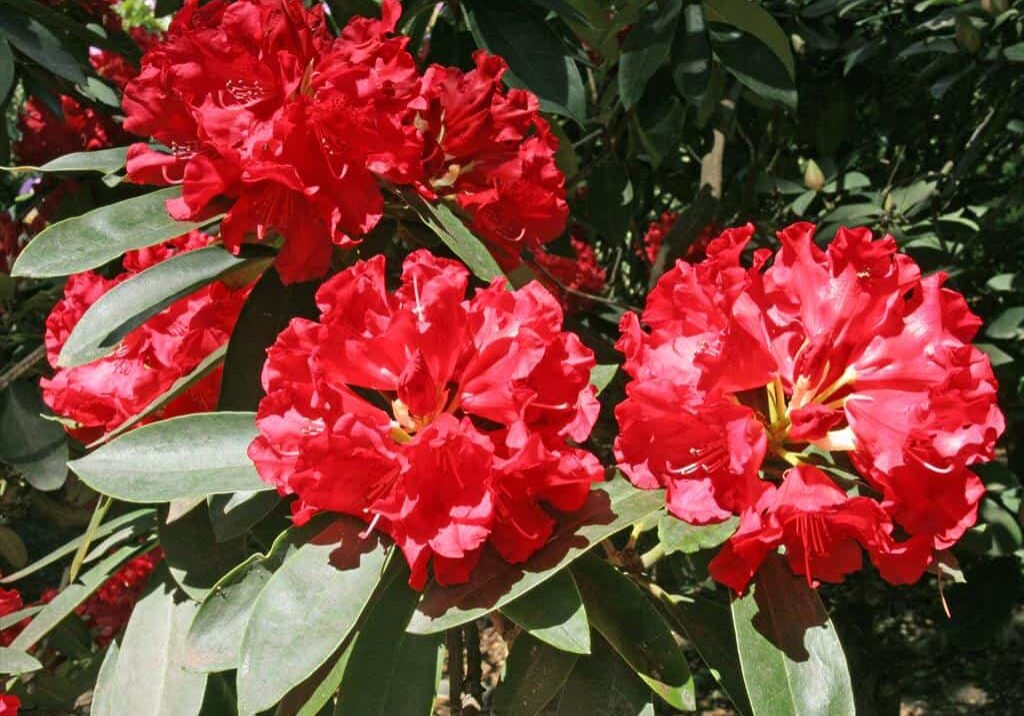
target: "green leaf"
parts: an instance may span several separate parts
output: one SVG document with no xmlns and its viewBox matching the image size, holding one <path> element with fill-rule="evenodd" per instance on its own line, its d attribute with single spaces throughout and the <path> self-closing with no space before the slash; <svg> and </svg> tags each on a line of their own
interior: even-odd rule
<svg viewBox="0 0 1024 716">
<path fill-rule="evenodd" d="M 463 6 L 471 32 L 479 46 L 505 59 L 510 67 L 505 79 L 510 86 L 527 88 L 539 97 L 542 110 L 571 117 L 580 123 L 585 118 L 586 106 L 584 85 L 578 68 L 561 39 L 543 19 L 516 0 L 465 0 Z"/>
<path fill-rule="evenodd" d="M 685 710 L 696 710 L 696 704 L 693 679 L 683 654 L 668 624 L 650 600 L 630 578 L 609 564 L 594 555 L 588 555 L 573 565 L 572 570 L 586 605 L 590 622 L 648 686 L 671 706 Z"/>
<path fill-rule="evenodd" d="M 485 551 L 469 582 L 451 587 L 441 587 L 432 582 L 427 587 L 408 628 L 412 633 L 435 633 L 466 623 L 502 607 L 546 581 L 604 539 L 660 509 L 664 503 L 664 494 L 660 491 L 637 490 L 624 479 L 618 478 L 593 488 L 582 509 L 563 516 L 553 536 L 544 547 L 523 564 L 511 565 L 489 550 Z"/>
<path fill-rule="evenodd" d="M 69 615 L 83 602 L 115 571 L 126 561 L 145 548 L 139 545 L 129 545 L 118 548 L 94 567 L 82 575 L 78 582 L 72 583 L 64 589 L 40 611 L 11 644 L 11 648 L 27 650 L 34 645 Z"/>
<path fill-rule="evenodd" d="M 593 654 L 588 657 L 580 657 L 566 683 L 558 702 L 557 716 L 594 716 L 600 714 L 609 714 L 617 716 L 656 716 L 651 691 L 622 660 L 601 636 L 597 636 L 593 641 Z"/>
<path fill-rule="evenodd" d="M 794 80 L 785 67 L 769 49 L 755 37 L 738 30 L 721 29 L 721 26 L 715 26 L 710 32 L 713 48 L 723 67 L 754 93 L 768 100 L 779 102 L 790 108 L 796 108 L 798 98 Z M 745 4 L 753 4 L 743 0 L 737 0 Z"/>
<path fill-rule="evenodd" d="M 673 79 L 678 89 L 687 100 L 699 107 L 710 80 L 712 56 L 707 31 L 703 8 L 699 2 L 684 6 L 682 32 L 677 31 L 672 47 L 672 69 Z"/>
<path fill-rule="evenodd" d="M 34 657 L 22 651 L 10 648 L 0 647 L 0 674 L 15 676 L 42 669 L 42 664 Z"/>
<path fill-rule="evenodd" d="M 139 535 L 149 532 L 156 523 L 156 511 L 150 508 L 146 508 L 133 511 L 118 517 L 100 526 L 93 535 L 94 539 L 116 534 L 120 540 L 125 541 Z M 86 538 L 82 536 L 74 539 L 35 562 L 19 570 L 0 579 L 0 584 L 8 584 L 34 573 L 75 552 Z M 113 541 L 99 544 L 106 548 L 102 553 L 96 555 L 96 550 L 87 556 L 84 563 L 88 563 L 96 559 L 117 543 Z"/>
<path fill-rule="evenodd" d="M 366 527 L 356 519 L 345 517 L 337 521 L 291 555 L 275 573 L 257 599 L 244 634 L 237 677 L 239 706 L 242 711 L 256 712 L 269 708 L 313 672 L 333 654 L 351 631 L 379 581 L 385 552 L 375 533 L 363 538 L 360 533 Z"/>
<path fill-rule="evenodd" d="M 642 97 L 648 82 L 659 68 L 668 60 L 679 22 L 679 15 L 683 5 L 682 0 L 666 0 L 647 5 L 623 44 L 618 73 L 618 84 L 621 101 L 626 109 L 632 108 Z"/>
<path fill-rule="evenodd" d="M 396 553 L 364 618 L 355 632 L 355 640 L 342 678 L 340 695 L 334 716 L 428 716 L 432 713 L 441 653 L 441 641 L 438 635 L 415 635 L 406 633 L 404 628 L 415 607 L 419 595 L 407 585 L 409 570 L 403 557 Z M 392 689 L 386 685 L 401 686 Z"/>
<path fill-rule="evenodd" d="M 753 591 L 732 602 L 732 613 L 743 676 L 752 707 L 752 716 L 852 716 L 856 713 L 850 674 L 836 631 L 815 590 L 808 586 L 804 577 L 793 575 L 780 556 L 772 555 L 761 565 Z"/>
<path fill-rule="evenodd" d="M 275 490 L 261 490 L 212 495 L 207 498 L 207 506 L 215 537 L 218 542 L 229 540 L 244 535 L 258 522 L 275 508 L 282 500 Z"/>
<path fill-rule="evenodd" d="M 667 555 L 675 552 L 692 553 L 705 549 L 711 549 L 718 546 L 728 539 L 735 531 L 738 524 L 738 518 L 731 518 L 721 523 L 697 526 L 689 524 L 667 513 L 658 523 L 658 537 Z"/>
<path fill-rule="evenodd" d="M 68 448 L 66 435 L 61 425 L 44 417 L 53 414 L 42 400 L 38 385 L 35 381 L 20 380 L 11 384 L 0 395 L 0 460 L 13 466 L 34 488 L 45 491 L 56 490 L 64 484 L 67 473 Z"/>
<path fill-rule="evenodd" d="M 328 716 L 329 705 L 338 689 L 344 676 L 352 652 L 353 642 L 350 638 L 342 646 L 332 666 L 317 686 L 298 712 L 296 716 Z"/>
<path fill-rule="evenodd" d="M 564 570 L 541 585 L 506 605 L 502 610 L 506 616 L 536 638 L 563 651 L 580 654 L 590 654 L 590 630 L 583 602 L 573 577 L 568 571 Z"/>
<path fill-rule="evenodd" d="M 11 44 L 39 65 L 56 75 L 76 84 L 85 84 L 86 77 L 79 62 L 66 50 L 62 42 L 40 22 L 33 18 L 27 17 L 8 8 L 0 7 L 0 29 Z"/>
<path fill-rule="evenodd" d="M 494 693 L 494 716 L 536 716 L 556 696 L 570 674 L 580 656 L 556 649 L 526 634 L 521 634 L 516 639 L 509 654 L 504 677 Z"/>
<path fill-rule="evenodd" d="M 10 172 L 74 173 L 79 172 L 98 172 L 104 174 L 110 174 L 119 170 L 125 166 L 126 160 L 127 147 L 118 147 L 107 149 L 72 153 L 58 157 L 40 166 L 21 166 L 4 168 Z"/>
<path fill-rule="evenodd" d="M 985 335 L 990 338 L 1007 340 L 1016 338 L 1022 334 L 1022 327 L 1024 327 L 1024 306 L 1014 306 L 1003 311 L 995 318 L 991 322 L 985 330 Z"/>
<path fill-rule="evenodd" d="M 476 277 L 488 282 L 497 277 L 504 275 L 501 269 L 482 240 L 474 235 L 452 211 L 449 207 L 442 203 L 430 203 L 410 193 L 406 193 L 406 197 L 411 207 L 421 219 L 470 270 Z"/>
<path fill-rule="evenodd" d="M 1004 54 L 1007 60 L 1011 62 L 1024 62 L 1024 42 L 1021 42 L 1008 46 L 1003 49 Z"/>
<path fill-rule="evenodd" d="M 99 448 L 90 454 L 68 464 L 78 476 L 97 491 L 128 502 L 153 503 L 244 490 L 272 489 L 258 475 L 247 454 L 248 447 L 257 434 L 253 413 L 202 413 L 178 417 L 140 427 Z"/>
<path fill-rule="evenodd" d="M 623 239 L 629 228 L 634 202 L 634 189 L 629 177 L 622 165 L 616 159 L 606 159 L 599 162 L 594 168 L 588 181 L 589 191 L 588 205 L 591 223 L 602 236 L 609 239 Z"/>
<path fill-rule="evenodd" d="M 673 623 L 693 644 L 740 714 L 750 715 L 752 711 L 744 684 L 730 611 L 727 606 L 699 596 L 689 597 L 669 594 L 662 592 L 659 596 L 669 618 Z"/>
<path fill-rule="evenodd" d="M 596 364 L 591 372 L 590 382 L 597 390 L 598 395 L 604 391 L 614 378 L 618 371 L 619 366 L 616 364 Z"/>
<path fill-rule="evenodd" d="M 254 261 L 237 257 L 219 246 L 209 246 L 176 255 L 141 272 L 114 286 L 90 306 L 78 321 L 62 347 L 58 360 L 58 367 L 73 367 L 83 365 L 103 357 L 114 351 L 120 341 L 133 330 L 174 303 L 216 280 L 227 272 Z"/>
<path fill-rule="evenodd" d="M 93 692 L 90 716 L 117 716 L 115 705 L 117 696 L 115 691 L 113 682 L 116 673 L 119 654 L 119 646 L 116 641 L 112 641 L 104 655 Z"/>
<path fill-rule="evenodd" d="M 199 222 L 176 222 L 168 215 L 165 206 L 166 201 L 180 195 L 181 188 L 176 186 L 98 208 L 82 215 L 51 224 L 33 239 L 20 254 L 12 270 L 12 276 L 43 278 L 69 275 L 98 267 L 130 250 L 146 247 L 174 238 L 212 222 L 220 217 L 215 217 Z"/>
<path fill-rule="evenodd" d="M 201 708 L 207 679 L 206 674 L 187 671 L 184 665 L 185 640 L 189 625 L 197 609 L 197 604 L 181 596 L 164 568 L 158 567 L 151 579 L 146 593 L 134 607 L 123 637 L 114 669 L 112 691 L 116 696 L 114 713 L 153 716 L 195 716 Z"/>
<path fill-rule="evenodd" d="M 205 501 L 200 502 L 172 521 L 161 521 L 158 529 L 159 539 L 165 555 L 165 561 L 174 580 L 189 597 L 200 602 L 221 578 L 241 563 L 246 557 L 245 542 L 241 537 L 226 541 L 216 541 Z"/>
<path fill-rule="evenodd" d="M 241 646 L 245 628 L 257 598 L 285 558 L 316 533 L 315 529 L 319 522 L 312 522 L 302 527 L 288 529 L 277 538 L 266 554 L 255 554 L 226 574 L 217 582 L 204 599 L 191 625 L 186 642 L 185 663 L 189 669 L 208 672 L 236 669 L 240 662 Z"/>
<path fill-rule="evenodd" d="M 6 102 L 12 91 L 16 80 L 17 75 L 15 67 L 15 60 L 11 48 L 5 37 L 0 34 L 0 106 L 6 106 Z"/>
<path fill-rule="evenodd" d="M 787 35 L 771 15 L 759 2 L 748 0 L 704 0 L 706 18 L 708 22 L 728 25 L 755 37 L 768 48 L 781 63 L 791 79 L 795 79 L 795 62 Z"/>
</svg>

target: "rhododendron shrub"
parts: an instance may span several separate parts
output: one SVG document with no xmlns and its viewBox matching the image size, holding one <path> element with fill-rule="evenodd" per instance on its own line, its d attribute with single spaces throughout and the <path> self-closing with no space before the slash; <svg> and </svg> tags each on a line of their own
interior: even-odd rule
<svg viewBox="0 0 1024 716">
<path fill-rule="evenodd" d="M 330 279 L 316 292 L 321 321 L 294 320 L 270 349 L 262 377 L 266 393 L 256 418 L 260 434 L 248 451 L 261 475 L 282 493 L 298 495 L 292 506 L 300 522 L 319 509 L 352 514 L 392 536 L 410 564 L 412 586 L 424 587 L 430 566 L 439 585 L 467 582 L 484 548 L 490 546 L 508 562 L 521 563 L 545 544 L 555 526 L 555 513 L 581 508 L 591 483 L 603 479 L 603 469 L 595 456 L 575 445 L 587 439 L 599 409 L 589 378 L 595 357 L 574 334 L 562 330 L 562 312 L 556 300 L 537 283 L 509 292 L 501 279 L 467 297 L 468 271 L 461 265 L 420 250 L 405 259 L 400 288 L 386 291 L 384 257 L 361 262 Z"/>
<path fill-rule="evenodd" d="M 619 343 L 631 378 L 626 399 L 615 408 L 621 431 L 615 442 L 616 458 L 633 483 L 642 488 L 666 487 L 668 511 L 684 521 L 701 525 L 740 515 L 740 526 L 710 566 L 712 577 L 742 593 L 767 553 L 784 544 L 791 568 L 811 581 L 835 581 L 860 568 L 864 549 L 886 579 L 898 584 L 916 582 L 936 552 L 950 548 L 975 521 L 984 486 L 970 467 L 991 460 L 1005 421 L 996 404 L 997 388 L 988 357 L 970 343 L 981 325 L 960 294 L 943 287 L 946 277 L 940 273 L 924 277 L 912 259 L 898 252 L 892 237 L 873 238 L 869 229 L 840 229 L 824 251 L 813 242 L 814 225 L 803 223 L 778 232 L 782 246 L 775 254 L 759 248 L 747 268 L 740 257 L 753 235 L 752 225 L 728 230 L 708 245 L 708 259 L 695 265 L 681 260 L 653 288 L 642 316 L 626 313 Z M 846 458 L 856 469 L 855 484 L 829 478 L 833 463 L 817 465 L 811 449 Z"/>
</svg>

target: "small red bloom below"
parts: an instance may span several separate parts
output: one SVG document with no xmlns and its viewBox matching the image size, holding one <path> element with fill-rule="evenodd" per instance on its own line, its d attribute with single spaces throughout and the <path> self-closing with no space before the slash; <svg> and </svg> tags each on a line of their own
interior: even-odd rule
<svg viewBox="0 0 1024 716">
<path fill-rule="evenodd" d="M 19 611 L 23 606 L 23 602 L 20 593 L 15 589 L 8 589 L 0 588 L 0 618 Z M 13 627 L 0 631 L 0 646 L 4 647 L 9 646 L 20 630 L 19 628 Z"/>
<path fill-rule="evenodd" d="M 591 301 L 575 292 L 598 294 L 605 288 L 606 271 L 598 262 L 594 249 L 578 230 L 570 234 L 570 245 L 575 255 L 575 259 L 547 252 L 543 249 L 538 249 L 535 254 L 535 260 L 539 267 L 539 280 L 557 296 L 562 297 L 562 303 L 567 313 L 574 313 L 585 309 Z"/>
<path fill-rule="evenodd" d="M 423 588 L 431 564 L 435 580 L 442 585 L 465 582 L 487 544 L 509 562 L 521 562 L 545 544 L 555 525 L 554 511 L 572 511 L 582 506 L 591 485 L 604 474 L 596 457 L 575 445 L 589 437 L 599 408 L 589 377 L 595 358 L 574 334 L 562 330 L 563 313 L 556 300 L 537 283 L 509 292 L 500 279 L 466 300 L 468 273 L 462 265 L 420 250 L 407 257 L 398 291 L 386 291 L 384 256 L 358 263 L 324 283 L 317 295 L 321 321 L 294 319 L 269 351 L 262 379 L 266 393 L 256 418 L 260 434 L 248 451 L 262 477 L 283 493 L 299 496 L 293 508 L 297 522 L 322 509 L 355 515 L 392 536 L 411 566 L 411 585 Z"/>
<path fill-rule="evenodd" d="M 163 557 L 162 549 L 157 548 L 130 560 L 109 577 L 87 601 L 75 610 L 91 630 L 96 643 L 102 647 L 110 643 L 127 623 L 135 604 L 141 595 L 149 576 Z"/>
<path fill-rule="evenodd" d="M 4 694 L 0 693 L 0 716 L 18 716 L 18 715 L 21 704 L 20 698 L 15 695 L 11 694 Z"/>
<path fill-rule="evenodd" d="M 755 251 L 749 269 L 739 259 L 754 231 L 751 225 L 726 231 L 707 246 L 707 259 L 696 264 L 681 261 L 663 276 L 649 296 L 643 316 L 624 315 L 618 347 L 626 355 L 627 399 L 615 409 L 621 430 L 614 447 L 622 470 L 641 488 L 667 487 L 669 511 L 695 525 L 741 515 L 740 527 L 713 565 L 712 576 L 742 592 L 766 553 L 783 544 L 794 571 L 815 580 L 838 581 L 859 566 L 864 547 L 885 579 L 898 584 L 917 581 L 937 550 L 949 549 L 975 521 L 983 487 L 970 466 L 990 460 L 1005 423 L 996 403 L 997 386 L 987 357 L 970 343 L 980 324 L 960 294 L 943 287 L 944 274 L 923 277 L 911 258 L 898 253 L 892 237 L 875 240 L 866 229 L 840 229 L 826 251 L 813 242 L 814 226 L 798 223 L 778 233 L 783 246 L 774 256 L 767 250 Z M 856 472 L 858 497 L 851 497 L 813 464 L 824 452 Z"/>
</svg>

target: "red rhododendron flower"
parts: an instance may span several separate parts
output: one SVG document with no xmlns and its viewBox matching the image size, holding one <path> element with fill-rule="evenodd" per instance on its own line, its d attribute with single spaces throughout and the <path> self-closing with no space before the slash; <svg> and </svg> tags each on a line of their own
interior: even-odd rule
<svg viewBox="0 0 1024 716">
<path fill-rule="evenodd" d="M 233 289 L 221 282 L 215 282 L 179 300 L 128 334 L 112 354 L 88 364 L 71 368 L 58 368 L 52 377 L 41 380 L 44 401 L 59 415 L 68 418 L 79 427 L 73 433 L 84 441 L 91 441 L 116 428 L 169 389 L 174 382 L 190 373 L 207 356 L 227 341 L 249 289 Z M 92 272 L 77 273 L 68 279 L 63 299 L 58 302 L 47 319 L 45 341 L 50 362 L 55 368 L 60 351 L 77 322 L 91 305 L 115 285 L 176 253 L 207 246 L 214 239 L 198 231 L 161 245 L 131 252 L 124 257 L 125 272 L 111 280 Z M 220 377 L 219 370 L 208 375 L 184 394 L 163 408 L 160 416 L 167 417 L 215 407 Z"/>
<path fill-rule="evenodd" d="M 679 218 L 679 213 L 672 211 L 664 211 L 657 220 L 650 223 L 643 239 L 643 246 L 639 253 L 651 264 L 655 263 L 659 251 L 665 237 Z M 687 249 L 683 257 L 685 261 L 694 262 L 704 260 L 707 247 L 718 231 L 714 226 L 709 225 L 704 227 Z"/>
<path fill-rule="evenodd" d="M 37 166 L 68 153 L 98 150 L 125 143 L 129 137 L 114 120 L 105 114 L 83 104 L 71 97 L 63 95 L 59 97 L 63 117 L 58 117 L 37 97 L 29 97 L 19 113 L 18 124 L 21 138 L 12 144 L 12 151 L 21 163 Z"/>
<path fill-rule="evenodd" d="M 0 716 L 18 716 L 19 709 L 21 705 L 21 701 L 16 695 L 10 694 L 0 694 Z"/>
<path fill-rule="evenodd" d="M 172 149 L 172 154 L 162 154 L 142 143 L 131 147 L 127 171 L 133 181 L 182 184 L 183 196 L 167 203 L 173 217 L 187 220 L 204 214 L 213 199 L 223 195 L 233 201 L 221 227 L 225 246 L 236 250 L 250 230 L 262 241 L 273 230 L 285 237 L 278 268 L 285 283 L 321 277 L 329 266 L 332 244 L 350 246 L 376 225 L 382 214 L 383 199 L 374 176 L 407 183 L 418 177 L 421 145 L 416 129 L 403 123 L 404 112 L 416 91 L 418 78 L 412 57 L 405 50 L 407 38 L 390 37 L 402 9 L 396 0 L 384 1 L 382 21 L 355 18 L 335 40 L 326 27 L 322 5 L 307 11 L 300 0 L 242 0 L 237 2 L 189 0 L 175 16 L 166 37 L 143 57 L 141 74 L 127 86 L 124 101 L 127 130 L 153 137 Z"/>
<path fill-rule="evenodd" d="M 461 207 L 471 214 L 473 228 L 495 248 L 497 257 L 505 265 L 513 265 L 521 247 L 535 248 L 558 237 L 564 230 L 568 215 L 563 174 L 553 160 L 559 144 L 539 112 L 539 100 L 531 93 L 520 89 L 505 90 L 500 81 L 508 67 L 502 59 L 479 50 L 474 56 L 476 67 L 468 73 L 435 65 L 427 69 L 422 80 L 422 97 L 417 104 L 416 124 L 424 130 L 426 146 L 425 178 L 420 190 L 428 197 L 453 195 Z"/>
<path fill-rule="evenodd" d="M 587 299 L 566 291 L 570 291 L 597 294 L 603 290 L 606 278 L 606 270 L 598 264 L 595 250 L 578 231 L 570 234 L 570 245 L 576 258 L 569 258 L 538 249 L 534 259 L 539 266 L 540 281 L 557 295 L 563 295 L 563 305 L 569 313 L 581 310 L 587 306 Z"/>
<path fill-rule="evenodd" d="M 15 589 L 8 589 L 0 588 L 0 618 L 19 611 L 23 606 L 23 602 L 20 593 Z M 20 630 L 20 628 L 13 627 L 0 631 L 0 646 L 5 647 L 10 645 Z"/>
<path fill-rule="evenodd" d="M 874 240 L 867 229 L 841 229 L 825 252 L 813 243 L 814 226 L 798 223 L 779 233 L 783 247 L 775 254 L 757 250 L 750 269 L 740 265 L 740 255 L 754 232 L 751 226 L 728 230 L 707 247 L 708 258 L 695 266 L 681 260 L 653 289 L 642 317 L 625 315 L 619 345 L 633 380 L 616 412 L 621 428 L 615 452 L 626 474 L 640 487 L 668 486 L 669 511 L 686 521 L 706 524 L 740 513 L 742 526 L 712 566 L 715 577 L 741 592 L 766 552 L 784 543 L 798 573 L 833 582 L 854 567 L 853 543 L 866 548 L 886 579 L 899 584 L 917 580 L 934 552 L 950 547 L 974 521 L 983 487 L 969 466 L 991 459 L 1004 422 L 995 402 L 997 386 L 987 358 L 969 343 L 980 324 L 959 294 L 943 287 L 943 274 L 923 278 L 911 258 L 898 253 L 892 237 Z M 773 460 L 784 466 L 812 461 L 803 451 L 810 446 L 846 456 L 863 478 L 862 489 L 879 509 L 868 508 L 829 489 L 818 471 L 778 469 Z"/>
<path fill-rule="evenodd" d="M 509 292 L 500 279 L 466 300 L 468 273 L 462 265 L 419 250 L 405 260 L 401 287 L 393 293 L 386 291 L 384 256 L 360 262 L 324 283 L 317 295 L 321 321 L 294 319 L 269 351 L 262 379 L 266 393 L 256 418 L 260 434 L 248 451 L 262 477 L 284 494 L 299 495 L 294 508 L 298 521 L 321 509 L 355 515 L 391 535 L 410 563 L 412 586 L 423 588 L 429 563 L 439 584 L 465 582 L 487 543 L 509 562 L 522 562 L 546 542 L 555 524 L 549 508 L 566 511 L 580 508 L 591 484 L 604 474 L 595 456 L 574 445 L 588 438 L 599 408 L 589 377 L 595 357 L 574 335 L 562 330 L 562 312 L 556 300 L 537 283 Z"/>
</svg>

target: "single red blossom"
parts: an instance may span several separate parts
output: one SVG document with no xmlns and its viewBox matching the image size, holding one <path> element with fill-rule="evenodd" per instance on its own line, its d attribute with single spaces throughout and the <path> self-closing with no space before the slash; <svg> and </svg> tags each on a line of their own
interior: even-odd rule
<svg viewBox="0 0 1024 716">
<path fill-rule="evenodd" d="M 20 593 L 15 589 L 8 589 L 0 588 L 0 618 L 16 612 L 23 608 L 23 602 Z M 0 631 L 0 646 L 8 647 L 20 631 L 20 627 L 16 626 Z"/>
<path fill-rule="evenodd" d="M 539 101 L 530 91 L 503 88 L 501 80 L 508 67 L 502 59 L 479 50 L 474 56 L 475 68 L 468 72 L 434 65 L 427 69 L 422 80 L 422 98 L 417 99 L 415 124 L 425 133 L 425 177 L 419 188 L 428 198 L 451 196 L 471 215 L 472 227 L 489 243 L 500 261 L 509 266 L 515 263 L 522 248 L 534 249 L 557 238 L 564 230 L 568 215 L 563 174 L 554 161 L 559 144 L 539 112 Z"/>
<path fill-rule="evenodd" d="M 1005 425 L 996 403 L 997 386 L 987 357 L 969 343 L 980 325 L 960 295 L 943 287 L 944 274 L 925 277 L 910 258 L 898 253 L 892 237 L 874 240 L 867 229 L 840 229 L 826 251 L 814 245 L 812 224 L 796 224 L 779 233 L 780 251 L 756 250 L 749 269 L 739 259 L 754 231 L 752 226 L 728 230 L 708 245 L 706 260 L 695 265 L 682 261 L 664 275 L 650 295 L 643 316 L 625 315 L 619 347 L 626 355 L 625 370 L 634 378 L 616 412 L 621 428 L 615 451 L 625 473 L 640 487 L 668 486 L 671 512 L 692 523 L 720 521 L 732 514 L 742 514 L 741 529 L 724 550 L 729 564 L 717 573 L 739 592 L 754 571 L 736 565 L 759 565 L 761 552 L 786 543 L 788 554 L 800 554 L 780 532 L 789 499 L 799 502 L 810 484 L 819 497 L 830 493 L 806 470 L 781 473 L 768 458 L 787 464 L 807 463 L 807 446 L 846 455 L 861 475 L 866 496 L 887 515 L 878 532 L 842 533 L 868 549 L 884 578 L 897 584 L 917 581 L 935 550 L 946 550 L 974 523 L 983 487 L 969 467 L 993 458 L 995 442 Z M 837 581 L 854 564 L 849 547 L 844 556 L 823 547 L 801 567 L 811 580 Z M 849 510 L 831 502 L 821 518 L 838 530 Z M 683 492 L 696 494 L 687 500 L 672 499 Z M 856 507 L 861 518 L 874 508 Z M 786 486 L 799 473 L 802 482 Z M 680 421 L 694 428 L 678 431 Z"/>
<path fill-rule="evenodd" d="M 600 408 L 588 377 L 595 362 L 592 352 L 562 326 L 563 314 L 556 300 L 537 283 L 509 292 L 500 278 L 467 300 L 468 273 L 462 265 L 419 250 L 405 260 L 401 286 L 395 293 L 386 291 L 384 256 L 362 261 L 327 281 L 317 293 L 320 322 L 294 319 L 269 351 L 262 378 L 266 393 L 256 417 L 260 433 L 248 451 L 260 474 L 282 493 L 299 496 L 293 508 L 297 522 L 322 509 L 354 515 L 392 536 L 411 566 L 410 585 L 423 588 L 431 565 L 438 584 L 465 582 L 487 544 L 510 563 L 524 561 L 547 541 L 556 522 L 553 512 L 577 510 L 585 501 L 591 483 L 602 479 L 603 471 L 595 456 L 576 446 L 588 437 Z"/>
<path fill-rule="evenodd" d="M 69 96 L 61 95 L 59 99 L 61 105 L 62 117 L 57 116 L 37 97 L 29 97 L 19 113 L 17 124 L 22 137 L 12 144 L 12 154 L 23 164 L 39 166 L 57 157 L 74 152 L 99 150 L 127 142 L 128 136 L 111 117 L 88 106 Z"/>
<path fill-rule="evenodd" d="M 87 443 L 113 430 L 146 407 L 179 379 L 189 374 L 208 355 L 228 340 L 249 288 L 233 289 L 221 282 L 215 282 L 179 300 L 128 334 L 112 354 L 88 364 L 71 368 L 58 368 L 52 377 L 41 379 L 44 400 L 55 412 L 76 424 L 73 434 Z M 80 318 L 93 303 L 117 284 L 174 254 L 208 245 L 214 239 L 200 232 L 191 233 L 162 245 L 127 253 L 124 259 L 125 271 L 114 279 L 107 279 L 93 272 L 76 274 L 68 278 L 63 299 L 57 303 L 47 318 L 45 340 L 49 361 L 55 368 L 61 349 Z M 222 373 L 217 369 L 160 411 L 163 417 L 214 409 Z"/>
<path fill-rule="evenodd" d="M 235 251 L 253 230 L 260 241 L 277 231 L 284 239 L 277 267 L 285 283 L 319 278 L 328 270 L 333 245 L 351 247 L 376 225 L 382 215 L 383 199 L 376 179 L 410 182 L 419 176 L 421 145 L 417 130 L 404 121 L 407 107 L 418 91 L 415 62 L 405 49 L 408 39 L 391 36 L 401 12 L 398 0 L 384 0 L 381 21 L 355 17 L 336 39 L 328 32 L 321 4 L 308 11 L 299 0 L 242 0 L 238 2 L 188 0 L 174 19 L 166 36 L 143 56 L 141 73 L 127 87 L 124 100 L 127 130 L 157 139 L 173 151 L 165 155 L 144 144 L 132 145 L 128 158 L 128 178 L 143 183 L 181 183 L 182 197 L 168 202 L 168 211 L 177 219 L 191 219 L 207 213 L 213 200 L 225 196 L 231 203 L 222 225 L 222 240 Z"/>
<path fill-rule="evenodd" d="M 585 309 L 589 303 L 586 299 L 565 290 L 594 294 L 599 294 L 605 287 L 606 271 L 597 261 L 596 252 L 578 230 L 570 234 L 570 245 L 575 255 L 574 259 L 538 249 L 534 259 L 541 269 L 539 278 L 544 285 L 554 292 L 556 296 L 561 296 L 564 309 L 570 313 Z"/>
<path fill-rule="evenodd" d="M 21 704 L 20 698 L 13 694 L 8 694 L 0 693 L 0 716 L 18 716 L 19 711 Z"/>
</svg>

